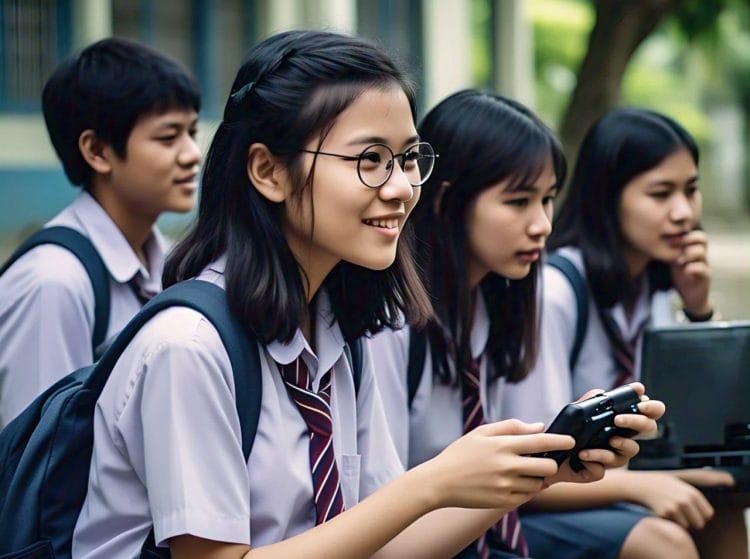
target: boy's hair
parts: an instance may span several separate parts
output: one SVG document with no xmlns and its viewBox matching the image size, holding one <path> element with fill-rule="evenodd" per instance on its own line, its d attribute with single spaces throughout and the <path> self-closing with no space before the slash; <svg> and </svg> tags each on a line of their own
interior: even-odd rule
<svg viewBox="0 0 750 559">
<path fill-rule="evenodd" d="M 468 275 L 468 246 L 467 213 L 472 203 L 481 192 L 503 181 L 509 181 L 507 190 L 512 192 L 533 184 L 541 174 L 547 161 L 552 163 L 557 189 L 565 182 L 566 162 L 559 142 L 549 128 L 522 104 L 499 95 L 472 90 L 463 90 L 449 96 L 428 113 L 418 127 L 420 136 L 431 143 L 440 157 L 435 170 L 422 189 L 422 196 L 413 217 L 418 246 L 417 261 L 435 308 L 435 318 L 429 322 L 427 331 L 433 358 L 433 372 L 442 382 L 449 382 L 452 377 L 447 356 L 452 356 L 457 370 L 467 367 L 471 358 L 470 341 L 473 304 Z M 533 263 L 529 275 L 519 280 L 511 280 L 490 272 L 479 284 L 487 305 L 490 322 L 488 352 L 494 377 L 502 376 L 517 382 L 527 374 L 536 355 L 537 339 L 537 312 L 536 289 L 539 263 Z"/>
<path fill-rule="evenodd" d="M 588 280 L 596 303 L 601 308 L 608 308 L 636 295 L 639 286 L 634 284 L 630 276 L 623 252 L 623 240 L 619 220 L 619 206 L 623 189 L 637 176 L 659 165 L 665 158 L 682 149 L 687 150 L 697 166 L 699 159 L 698 147 L 690 134 L 674 120 L 666 116 L 649 110 L 634 108 L 618 108 L 610 111 L 595 122 L 586 135 L 579 152 L 567 196 L 556 219 L 549 243 L 550 250 L 566 246 L 576 246 L 581 250 Z M 668 289 L 672 284 L 668 264 L 652 260 L 647 269 L 651 290 Z"/>
<path fill-rule="evenodd" d="M 126 158 L 127 141 L 138 119 L 146 114 L 158 114 L 174 108 L 200 110 L 200 94 L 194 78 L 179 62 L 142 44 L 119 38 L 107 38 L 91 44 L 59 66 L 45 84 L 42 96 L 42 107 L 45 121 L 51 142 L 71 183 L 88 189 L 94 172 L 82 157 L 78 145 L 80 135 L 86 130 L 92 130 L 101 141 L 108 143 L 119 157 Z"/>
<path fill-rule="evenodd" d="M 303 176 L 300 150 L 314 138 L 319 147 L 341 113 L 367 89 L 397 86 L 404 91 L 415 115 L 415 95 L 411 83 L 389 56 L 366 40 L 333 33 L 310 31 L 291 31 L 272 36 L 255 46 L 237 74 L 219 127 L 213 139 L 204 165 L 198 218 L 187 237 L 175 248 L 165 267 L 164 286 L 198 275 L 210 263 L 226 253 L 227 259 L 225 275 L 228 303 L 242 323 L 262 343 L 291 340 L 309 308 L 299 267 L 282 231 L 280 206 L 262 196 L 251 183 L 247 171 L 248 146 L 260 142 L 285 163 L 293 178 L 294 196 L 312 195 L 315 162 L 308 176 Z M 429 301 L 414 268 L 409 241 L 411 225 L 408 219 L 398 244 L 395 262 L 384 271 L 373 271 L 344 261 L 338 263 L 323 282 L 339 325 L 347 342 L 387 326 L 399 326 L 402 315 L 413 324 L 423 322 L 430 311 Z"/>
</svg>

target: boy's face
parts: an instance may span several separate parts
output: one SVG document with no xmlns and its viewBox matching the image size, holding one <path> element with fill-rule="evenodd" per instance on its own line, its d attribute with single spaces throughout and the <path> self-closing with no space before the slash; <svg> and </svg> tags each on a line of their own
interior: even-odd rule
<svg viewBox="0 0 750 559">
<path fill-rule="evenodd" d="M 195 139 L 197 131 L 197 113 L 191 109 L 171 109 L 163 113 L 152 113 L 141 116 L 137 121 L 127 141 L 125 158 L 110 157 L 111 165 L 107 188 L 125 211 L 155 220 L 163 211 L 186 212 L 192 209 L 197 189 L 198 167 L 201 157 L 200 149 Z"/>
</svg>

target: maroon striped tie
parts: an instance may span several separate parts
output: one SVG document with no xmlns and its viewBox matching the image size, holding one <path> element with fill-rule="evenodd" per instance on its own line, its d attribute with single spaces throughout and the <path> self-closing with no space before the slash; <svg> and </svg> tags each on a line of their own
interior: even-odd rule
<svg viewBox="0 0 750 559">
<path fill-rule="evenodd" d="M 308 427 L 310 439 L 309 453 L 316 513 L 316 525 L 325 522 L 344 510 L 339 474 L 334 453 L 332 437 L 332 422 L 330 410 L 330 403 L 332 379 L 332 370 L 328 371 L 321 379 L 317 393 L 312 390 L 308 368 L 300 355 L 296 360 L 287 365 L 279 365 L 280 370 L 289 394 Z"/>
<path fill-rule="evenodd" d="M 464 434 L 484 423 L 484 419 L 480 396 L 480 367 L 481 357 L 471 360 L 469 367 L 463 373 L 461 379 Z M 498 536 L 503 545 L 509 551 L 523 557 L 528 557 L 528 546 L 521 529 L 520 519 L 516 510 L 511 510 L 492 529 Z M 489 543 L 486 534 L 477 539 L 477 551 L 480 559 L 487 559 L 489 555 Z"/>
<path fill-rule="evenodd" d="M 631 382 L 635 380 L 634 375 L 635 351 L 638 339 L 650 317 L 646 317 L 638 326 L 632 338 L 629 340 L 625 337 L 615 321 L 607 311 L 600 310 L 599 314 L 605 332 L 610 344 L 611 353 L 615 363 L 616 375 L 612 388 L 614 388 Z"/>
</svg>

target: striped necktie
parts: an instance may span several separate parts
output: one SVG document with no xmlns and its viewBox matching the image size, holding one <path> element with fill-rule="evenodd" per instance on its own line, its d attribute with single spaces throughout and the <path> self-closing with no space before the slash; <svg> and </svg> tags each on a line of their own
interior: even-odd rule
<svg viewBox="0 0 750 559">
<path fill-rule="evenodd" d="M 300 355 L 296 360 L 287 365 L 278 365 L 288 391 L 288 393 L 296 405 L 308 428 L 310 440 L 309 455 L 313 487 L 313 492 L 316 514 L 316 525 L 325 522 L 344 510 L 339 474 L 335 458 L 332 436 L 332 422 L 330 408 L 332 377 L 332 369 L 322 377 L 317 394 L 312 389 L 308 368 Z"/>
<path fill-rule="evenodd" d="M 156 294 L 147 290 L 143 287 L 142 277 L 137 272 L 127 283 L 127 284 L 142 306 L 146 304 L 154 295 Z"/>
<path fill-rule="evenodd" d="M 480 395 L 480 369 L 481 357 L 471 360 L 469 367 L 463 371 L 461 378 L 461 384 L 464 430 L 465 434 L 484 423 L 484 419 Z M 495 532 L 501 543 L 507 550 L 522 557 L 528 557 L 528 546 L 522 532 L 520 519 L 517 510 L 511 510 L 491 530 Z M 477 540 L 477 548 L 479 559 L 488 559 L 490 554 L 488 537 L 486 533 Z"/>
<path fill-rule="evenodd" d="M 606 335 L 610 344 L 611 353 L 615 363 L 615 370 L 616 374 L 612 389 L 631 382 L 635 380 L 634 375 L 635 353 L 638 339 L 649 320 L 648 316 L 641 321 L 631 339 L 626 338 L 611 315 L 605 309 L 599 309 L 599 315 Z"/>
</svg>

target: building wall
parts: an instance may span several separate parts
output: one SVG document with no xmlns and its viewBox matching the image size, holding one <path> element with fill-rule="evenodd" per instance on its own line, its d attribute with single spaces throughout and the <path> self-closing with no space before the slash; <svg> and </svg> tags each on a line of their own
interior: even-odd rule
<svg viewBox="0 0 750 559">
<path fill-rule="evenodd" d="M 274 32 L 299 27 L 323 28 L 363 35 L 379 42 L 403 61 L 419 85 L 421 107 L 427 108 L 452 91 L 471 86 L 491 86 L 530 102 L 530 28 L 524 17 L 523 0 L 168 0 L 3 0 L 0 4 L 0 212 L 0 234 L 6 245 L 43 223 L 73 198 L 77 191 L 68 184 L 49 142 L 40 111 L 40 88 L 59 61 L 77 49 L 104 36 L 117 35 L 145 42 L 182 60 L 197 76 L 204 98 L 199 139 L 205 149 L 221 113 L 226 95 L 243 55 L 258 40 Z M 472 73 L 471 55 L 477 38 L 486 42 L 486 52 L 491 53 L 491 76 L 480 79 Z M 165 216 L 163 225 L 173 229 L 185 223 L 186 217 Z M 480 31 L 472 16 L 479 11 L 493 15 Z M 28 69 L 36 69 L 30 79 Z"/>
</svg>

